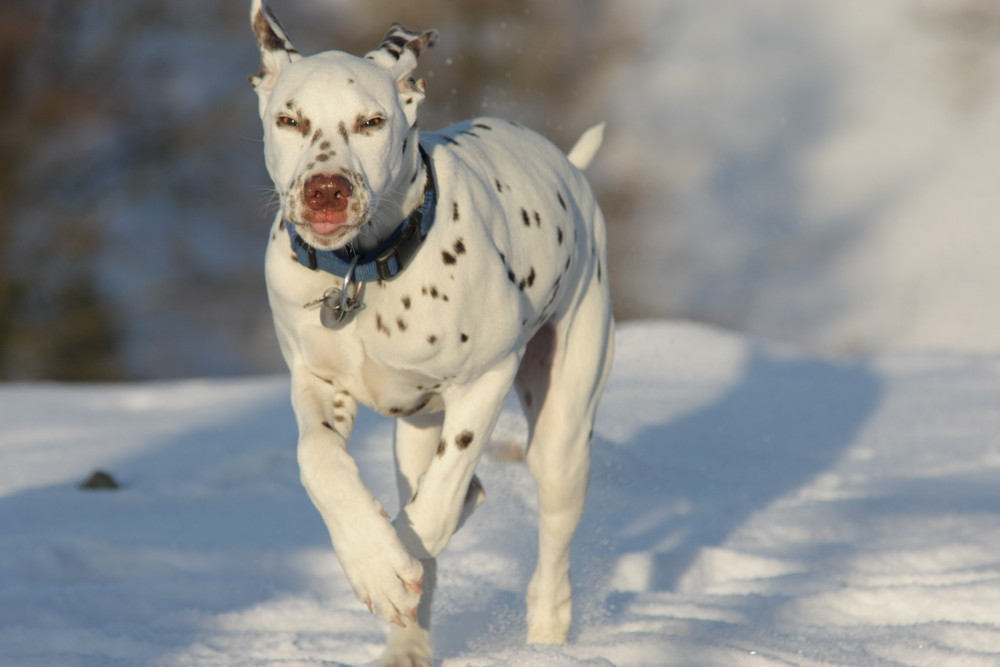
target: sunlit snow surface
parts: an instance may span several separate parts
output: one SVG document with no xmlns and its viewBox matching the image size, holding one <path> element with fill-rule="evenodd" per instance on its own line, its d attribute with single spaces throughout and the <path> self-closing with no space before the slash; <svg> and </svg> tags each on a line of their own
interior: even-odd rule
<svg viewBox="0 0 1000 667">
<path fill-rule="evenodd" d="M 434 639 L 443 665 L 997 665 L 1000 656 L 1000 356 L 897 354 L 854 363 L 826 362 L 694 325 L 658 321 L 621 327 L 617 362 L 597 423 L 591 495 L 574 551 L 575 631 L 567 647 L 524 647 L 524 590 L 534 562 L 533 486 L 525 467 L 497 454 L 523 444 L 524 426 L 510 403 L 480 473 L 489 498 L 442 556 Z M 324 527 L 298 482 L 287 379 L 279 378 L 109 386 L 7 385 L 0 392 L 0 665 L 161 665 L 368 664 L 378 657 L 384 629 L 354 598 L 330 549 Z M 365 413 L 351 446 L 371 487 L 393 508 L 389 421 Z M 81 491 L 77 487 L 95 468 L 109 471 L 124 487 L 117 491 Z"/>
</svg>

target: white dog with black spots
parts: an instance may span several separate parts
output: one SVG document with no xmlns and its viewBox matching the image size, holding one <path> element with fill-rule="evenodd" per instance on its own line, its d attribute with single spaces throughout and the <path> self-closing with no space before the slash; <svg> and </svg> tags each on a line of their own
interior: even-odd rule
<svg viewBox="0 0 1000 667">
<path fill-rule="evenodd" d="M 281 201 L 265 256 L 268 294 L 281 350 L 291 372 L 292 400 L 299 431 L 298 454 L 302 482 L 328 528 L 338 560 L 361 602 L 392 626 L 382 665 L 431 665 L 429 626 L 436 557 L 485 496 L 474 473 L 509 390 L 515 386 L 530 425 L 526 459 L 538 489 L 539 554 L 527 595 L 527 633 L 529 642 L 564 643 L 571 625 L 570 543 L 583 512 L 595 411 L 611 364 L 613 326 L 607 277 L 605 227 L 601 211 L 582 172 L 601 143 L 601 125 L 585 133 L 568 157 L 540 135 L 501 119 L 478 118 L 431 133 L 419 133 L 416 114 L 426 87 L 412 76 L 419 54 L 436 40 L 436 31 L 416 33 L 394 23 L 380 46 L 362 58 L 334 50 L 303 58 L 292 46 L 275 17 L 254 0 L 250 15 L 263 66 L 250 80 L 259 98 L 266 165 Z M 365 485 L 347 447 L 360 403 L 397 420 L 394 447 L 401 511 L 392 519 Z"/>
</svg>

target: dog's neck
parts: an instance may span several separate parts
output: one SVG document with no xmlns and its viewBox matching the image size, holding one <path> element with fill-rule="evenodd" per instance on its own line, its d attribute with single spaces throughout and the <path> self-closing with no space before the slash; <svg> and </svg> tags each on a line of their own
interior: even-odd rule
<svg viewBox="0 0 1000 667">
<path fill-rule="evenodd" d="M 428 176 L 419 145 L 419 129 L 414 125 L 408 132 L 404 144 L 402 160 L 403 166 L 396 181 L 391 184 L 387 196 L 380 197 L 372 209 L 368 230 L 359 235 L 352 243 L 357 251 L 366 251 L 377 247 L 393 234 L 403 220 L 407 219 L 423 202 Z"/>
</svg>

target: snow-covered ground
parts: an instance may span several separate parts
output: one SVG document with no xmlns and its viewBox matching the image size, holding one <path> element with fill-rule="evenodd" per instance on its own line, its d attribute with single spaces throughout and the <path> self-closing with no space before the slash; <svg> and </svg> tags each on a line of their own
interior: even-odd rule
<svg viewBox="0 0 1000 667">
<path fill-rule="evenodd" d="M 620 328 L 618 361 L 598 419 L 592 493 L 575 548 L 576 622 L 572 643 L 562 648 L 524 647 L 523 592 L 533 563 L 532 486 L 524 466 L 500 454 L 485 459 L 480 472 L 489 498 L 442 556 L 435 639 L 443 666 L 640 665 L 875 665 L 998 665 L 1000 656 L 1000 356 L 900 351 L 850 363 L 821 360 L 697 325 L 653 320 Z M 7 385 L 0 389 L 0 664 L 7 666 L 366 664 L 378 657 L 383 630 L 349 591 L 319 518 L 298 483 L 287 379 L 281 377 L 107 386 Z M 393 507 L 389 422 L 366 413 L 351 446 L 371 486 Z M 504 414 L 493 447 L 501 453 L 524 440 L 523 424 L 511 407 Z M 95 468 L 109 471 L 123 486 L 119 491 L 81 491 L 77 487 Z"/>
</svg>

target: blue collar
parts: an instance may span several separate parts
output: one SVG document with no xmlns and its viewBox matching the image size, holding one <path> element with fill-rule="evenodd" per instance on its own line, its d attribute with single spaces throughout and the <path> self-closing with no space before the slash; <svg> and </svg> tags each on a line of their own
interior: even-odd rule
<svg viewBox="0 0 1000 667">
<path fill-rule="evenodd" d="M 318 250 L 309 245 L 297 232 L 296 226 L 285 220 L 285 226 L 290 237 L 292 249 L 301 265 L 312 270 L 320 270 L 342 278 L 350 276 L 352 281 L 367 282 L 392 279 L 402 271 L 416 253 L 433 224 L 436 200 L 436 190 L 429 158 L 421 145 L 420 152 L 426 173 L 426 180 L 423 203 L 400 224 L 386 240 L 374 249 L 357 253 L 350 246 L 337 250 Z"/>
</svg>

